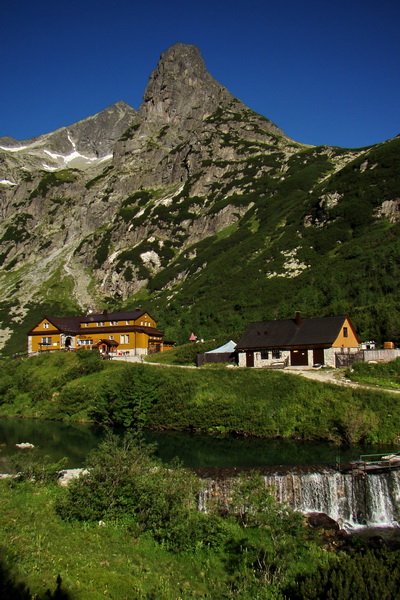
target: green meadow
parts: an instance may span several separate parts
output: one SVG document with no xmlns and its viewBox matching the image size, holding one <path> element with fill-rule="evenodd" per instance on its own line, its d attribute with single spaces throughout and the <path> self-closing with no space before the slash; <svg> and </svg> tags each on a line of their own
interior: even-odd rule
<svg viewBox="0 0 400 600">
<path fill-rule="evenodd" d="M 232 433 L 270 438 L 284 438 L 331 441 L 337 443 L 395 443 L 400 429 L 399 397 L 395 394 L 367 389 L 350 389 L 309 380 L 283 372 L 220 367 L 216 368 L 186 369 L 180 367 L 101 361 L 97 354 L 83 350 L 75 353 L 57 352 L 24 359 L 2 361 L 0 372 L 0 416 L 96 422 L 107 425 L 207 432 Z"/>
</svg>

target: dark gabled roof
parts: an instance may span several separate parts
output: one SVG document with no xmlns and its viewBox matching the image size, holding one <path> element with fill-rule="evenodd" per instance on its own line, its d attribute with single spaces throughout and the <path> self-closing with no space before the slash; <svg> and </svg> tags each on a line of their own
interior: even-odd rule
<svg viewBox="0 0 400 600">
<path fill-rule="evenodd" d="M 277 349 L 305 346 L 322 345 L 331 346 L 336 340 L 347 317 L 343 316 L 328 317 L 295 319 L 280 320 L 250 323 L 237 345 L 237 350 L 268 348 Z"/>
<path fill-rule="evenodd" d="M 79 331 L 80 327 L 79 326 L 81 317 L 75 317 L 45 317 L 51 323 L 58 329 L 64 333 L 69 333 L 73 334 Z"/>
<path fill-rule="evenodd" d="M 80 322 L 85 323 L 110 321 L 125 320 L 136 320 L 141 316 L 145 314 L 149 314 L 148 312 L 140 309 L 136 309 L 136 310 L 128 312 L 107 312 L 105 311 L 101 313 L 91 313 L 85 316 L 80 317 Z"/>
<path fill-rule="evenodd" d="M 28 335 L 31 335 L 39 324 L 43 321 L 47 321 L 51 323 L 55 328 L 64 333 L 70 334 L 74 334 L 78 333 L 80 329 L 80 325 L 81 317 L 74 316 L 70 317 L 52 317 L 44 316 L 28 333 Z M 40 334 L 44 334 L 43 330 Z"/>
</svg>

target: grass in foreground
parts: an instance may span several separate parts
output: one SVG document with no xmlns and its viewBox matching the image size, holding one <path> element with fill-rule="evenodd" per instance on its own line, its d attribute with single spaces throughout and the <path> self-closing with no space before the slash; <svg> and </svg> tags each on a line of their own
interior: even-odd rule
<svg viewBox="0 0 400 600">
<path fill-rule="evenodd" d="M 5 564 L 17 570 L 19 579 L 28 585 L 33 594 L 42 595 L 45 589 L 61 580 L 67 599 L 96 600 L 104 595 L 115 600 L 198 598 L 220 599 L 239 598 L 281 598 L 280 589 L 293 582 L 297 576 L 310 574 L 318 566 L 326 563 L 325 556 L 311 539 L 301 516 L 276 503 L 260 475 L 252 474 L 239 478 L 226 497 L 207 503 L 209 513 L 197 511 L 197 495 L 202 484 L 197 477 L 177 464 L 163 465 L 153 456 L 151 447 L 143 446 L 133 435 L 126 435 L 122 441 L 117 436 L 109 436 L 88 459 L 88 471 L 70 484 L 67 489 L 28 480 L 10 480 L 0 482 L 0 526 Z"/>
<path fill-rule="evenodd" d="M 103 596 L 119 600 L 133 600 L 137 598 L 154 598 L 171 599 L 193 597 L 193 589 L 198 597 L 213 597 L 212 590 L 219 590 L 218 577 L 221 567 L 218 557 L 204 555 L 201 550 L 193 554 L 174 554 L 153 540 L 151 536 L 133 531 L 123 523 L 101 526 L 97 523 L 63 521 L 55 514 L 54 503 L 65 491 L 54 486 L 40 486 L 27 482 L 12 487 L 4 480 L 0 485 L 0 501 L 2 508 L 0 519 L 1 544 L 5 561 L 17 571 L 19 579 L 26 583 L 33 594 L 43 594 L 47 588 L 54 589 L 58 575 L 62 580 L 62 589 L 68 593 L 71 600 L 97 600 Z"/>
</svg>

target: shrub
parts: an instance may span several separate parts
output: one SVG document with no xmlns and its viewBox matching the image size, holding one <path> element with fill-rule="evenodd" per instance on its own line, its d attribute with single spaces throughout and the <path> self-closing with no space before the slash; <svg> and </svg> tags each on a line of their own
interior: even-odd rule
<svg viewBox="0 0 400 600">
<path fill-rule="evenodd" d="M 88 415 L 99 423 L 118 425 L 140 429 L 146 424 L 148 413 L 153 403 L 158 399 L 159 379 L 157 372 L 142 365 L 133 366 L 129 365 L 118 369 L 118 376 L 112 378 L 108 377 L 97 384 L 97 388 L 92 395 L 91 407 Z"/>
<path fill-rule="evenodd" d="M 315 572 L 304 576 L 299 576 L 295 584 L 288 587 L 285 591 L 285 597 L 289 600 L 327 600 L 331 599 L 374 600 L 381 598 L 387 600 L 395 600 L 399 597 L 400 573 L 398 566 L 400 555 L 399 551 L 390 552 L 386 550 L 368 550 L 348 555 L 342 556 L 340 560 L 335 561 L 331 564 L 319 567 Z"/>
<path fill-rule="evenodd" d="M 175 545 L 188 546 L 191 538 L 193 543 L 199 541 L 199 536 L 196 531 L 201 519 L 194 516 L 197 506 L 196 495 L 200 486 L 198 478 L 185 470 L 177 462 L 164 467 L 152 454 L 153 447 L 144 447 L 138 438 L 131 434 L 127 434 L 121 439 L 110 434 L 100 446 L 89 457 L 87 463 L 87 472 L 68 486 L 67 493 L 58 503 L 57 511 L 64 519 L 96 521 L 103 520 L 129 520 L 138 525 L 142 530 L 151 532 L 156 539 Z M 189 539 L 185 534 L 185 524 L 189 524 L 191 533 Z"/>
<path fill-rule="evenodd" d="M 17 475 L 17 480 L 22 481 L 27 479 L 39 482 L 44 482 L 55 481 L 59 478 L 59 473 L 65 466 L 68 459 L 64 458 L 57 462 L 51 462 L 50 456 L 40 456 L 38 447 L 36 447 L 21 450 L 10 458 L 11 467 L 13 472 Z"/>
</svg>

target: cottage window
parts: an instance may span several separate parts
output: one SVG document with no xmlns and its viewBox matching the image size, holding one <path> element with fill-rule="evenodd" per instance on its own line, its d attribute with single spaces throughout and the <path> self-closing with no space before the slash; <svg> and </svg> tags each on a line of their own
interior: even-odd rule
<svg viewBox="0 0 400 600">
<path fill-rule="evenodd" d="M 47 346 L 52 344 L 52 338 L 50 337 L 42 337 L 41 341 L 41 345 L 45 345 Z"/>
<path fill-rule="evenodd" d="M 45 329 L 49 328 L 49 323 L 45 322 L 44 324 L 43 322 L 43 328 L 47 328 Z"/>
<path fill-rule="evenodd" d="M 267 350 L 262 350 L 261 353 L 261 359 L 263 360 L 267 360 L 269 357 L 269 351 Z"/>
<path fill-rule="evenodd" d="M 343 327 L 343 336 L 347 338 L 348 336 L 348 329 L 347 327 Z"/>
<path fill-rule="evenodd" d="M 114 336 L 113 335 L 109 335 L 109 339 L 112 340 L 114 340 Z"/>
<path fill-rule="evenodd" d="M 110 321 L 110 325 L 113 326 L 118 326 L 118 321 Z"/>
<path fill-rule="evenodd" d="M 90 325 L 88 323 L 84 323 L 84 326 L 87 327 Z"/>
<path fill-rule="evenodd" d="M 121 336 L 120 334 L 120 343 L 123 344 L 129 344 L 129 335 L 125 334 L 126 335 L 122 334 Z"/>
<path fill-rule="evenodd" d="M 130 325 L 132 323 L 128 320 L 126 320 L 126 325 Z"/>
<path fill-rule="evenodd" d="M 280 359 L 282 355 L 280 350 L 273 350 L 272 353 L 272 358 L 275 359 Z"/>
</svg>

